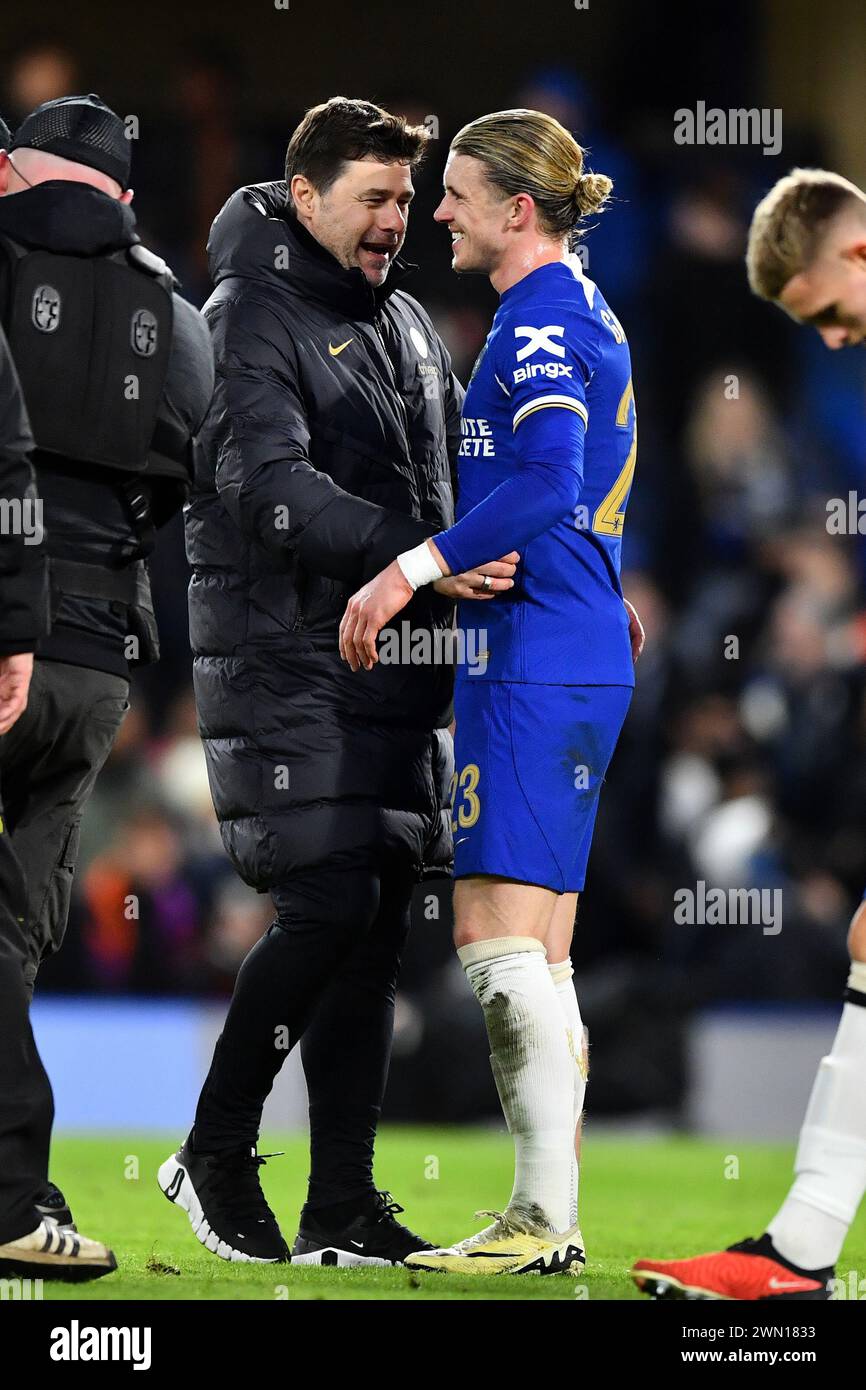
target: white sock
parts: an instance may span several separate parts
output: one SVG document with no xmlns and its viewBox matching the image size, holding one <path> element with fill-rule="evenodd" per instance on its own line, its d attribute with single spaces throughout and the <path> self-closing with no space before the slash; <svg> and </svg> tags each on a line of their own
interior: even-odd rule
<svg viewBox="0 0 866 1390">
<path fill-rule="evenodd" d="M 573 1100 L 573 1062 L 568 1049 L 556 990 L 548 970 L 544 945 L 533 938 L 505 937 L 474 943 L 457 950 L 467 978 L 484 1012 L 491 1049 L 491 1064 L 505 1118 L 515 1146 L 515 1180 L 508 1208 L 527 1220 L 557 1232 L 569 1231 L 574 1137 Z"/>
<path fill-rule="evenodd" d="M 831 1052 L 821 1060 L 802 1130 L 795 1165 L 795 1180 L 786 1199 L 768 1229 L 777 1250 L 793 1263 L 804 1269 L 820 1269 L 835 1264 L 866 1187 L 866 963 L 854 962 L 849 976 L 847 998 Z"/>
<path fill-rule="evenodd" d="M 573 967 L 569 958 L 560 963 L 550 963 L 548 968 L 555 988 L 564 1019 L 570 1055 L 574 1062 L 573 1073 L 573 1122 L 575 1131 L 583 1111 L 587 1082 L 586 1060 L 584 1050 L 584 1031 L 573 979 Z M 575 1155 L 572 1168 L 571 1225 L 577 1225 L 578 1219 L 579 1166 Z"/>
</svg>

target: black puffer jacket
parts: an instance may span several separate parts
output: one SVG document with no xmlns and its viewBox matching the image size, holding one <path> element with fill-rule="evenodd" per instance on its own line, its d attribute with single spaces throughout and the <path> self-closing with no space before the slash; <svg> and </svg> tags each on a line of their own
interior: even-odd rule
<svg viewBox="0 0 866 1390">
<path fill-rule="evenodd" d="M 186 519 L 195 690 L 213 797 L 226 847 L 243 878 L 263 890 L 295 871 L 341 853 L 408 858 L 419 874 L 448 865 L 451 849 L 447 803 L 451 764 L 451 667 L 384 664 L 354 675 L 338 656 L 337 631 L 348 596 L 396 555 L 452 523 L 451 467 L 457 456 L 462 389 L 452 374 L 448 355 L 421 306 L 395 287 L 402 275 L 399 260 L 382 289 L 373 291 L 360 270 L 345 271 L 285 210 L 285 184 L 275 183 L 239 190 L 216 218 L 208 247 L 215 290 L 204 311 L 214 337 L 218 383 L 202 436 L 202 457 Z M 428 587 L 399 616 L 414 629 L 450 627 L 453 607 Z"/>
</svg>

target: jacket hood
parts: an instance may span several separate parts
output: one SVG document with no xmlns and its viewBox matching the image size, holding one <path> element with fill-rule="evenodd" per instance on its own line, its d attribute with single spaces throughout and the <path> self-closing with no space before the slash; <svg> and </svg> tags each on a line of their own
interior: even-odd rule
<svg viewBox="0 0 866 1390">
<path fill-rule="evenodd" d="M 214 284 L 231 277 L 250 279 L 315 298 L 352 318 L 372 318 L 382 304 L 414 268 L 397 257 L 383 286 L 372 288 L 360 268 L 346 269 L 300 225 L 286 207 L 286 185 L 283 180 L 240 188 L 230 197 L 214 221 L 208 242 L 209 267 Z"/>
<path fill-rule="evenodd" d="M 59 253 L 90 256 L 121 249 L 138 242 L 135 216 L 130 206 L 87 184 L 68 181 L 48 181 L 18 193 L 0 198 L 0 232 L 23 244 Z"/>
</svg>

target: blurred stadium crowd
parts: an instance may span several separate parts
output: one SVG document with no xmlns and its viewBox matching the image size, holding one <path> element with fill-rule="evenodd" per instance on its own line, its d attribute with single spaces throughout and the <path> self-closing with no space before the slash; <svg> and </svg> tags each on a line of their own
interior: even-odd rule
<svg viewBox="0 0 866 1390">
<path fill-rule="evenodd" d="M 866 882 L 866 544 L 861 536 L 828 533 L 827 502 L 860 487 L 866 455 L 863 353 L 836 356 L 748 293 L 743 258 L 750 212 L 763 191 L 788 167 L 827 160 L 815 132 L 788 130 L 779 158 L 739 149 L 675 150 L 670 130 L 636 116 L 615 126 L 573 70 L 534 72 L 500 104 L 538 107 L 560 118 L 591 151 L 590 166 L 614 177 L 616 200 L 583 242 L 581 255 L 626 327 L 632 347 L 640 429 L 638 465 L 624 542 L 625 589 L 648 629 L 634 702 L 605 792 L 574 951 L 584 1016 L 592 1028 L 604 1107 L 622 1111 L 639 1102 L 674 1106 L 682 1085 L 681 1030 L 690 1009 L 720 1000 L 836 1000 L 846 965 L 845 926 Z M 65 949 L 40 976 L 42 990 L 225 994 L 242 957 L 270 920 L 269 903 L 237 881 L 219 842 L 196 731 L 187 641 L 182 526 L 163 532 L 152 568 L 164 660 L 134 678 L 133 706 L 85 818 L 81 866 Z M 237 68 L 229 54 L 201 49 L 181 62 L 152 112 L 143 111 L 132 171 L 140 235 L 171 264 L 189 298 L 200 305 L 209 293 L 205 248 L 211 219 L 237 185 L 281 177 L 285 144 L 301 110 L 270 126 L 242 118 Z M 432 223 L 448 141 L 469 109 L 436 114 L 431 158 L 420 176 L 404 255 L 420 265 L 410 289 L 433 314 L 465 383 L 496 303 L 486 280 L 453 276 L 445 233 Z M 456 986 L 448 932 L 447 888 L 432 910 L 422 894 L 406 972 L 391 1106 L 400 1109 L 401 1049 L 426 1005 Z M 782 889 L 783 931 L 770 937 L 757 925 L 678 925 L 673 920 L 674 891 L 702 879 L 709 885 Z M 39 42 L 21 50 L 3 71 L 0 107 L 12 124 L 41 100 L 91 85 L 72 51 Z M 418 121 L 432 118 L 419 99 L 359 90 Z M 453 1016 L 447 1036 L 431 1041 L 430 1091 L 445 1048 L 459 1046 Z M 448 1118 L 461 1118 L 451 1073 Z M 101 93 L 123 113 L 122 91 Z"/>
</svg>

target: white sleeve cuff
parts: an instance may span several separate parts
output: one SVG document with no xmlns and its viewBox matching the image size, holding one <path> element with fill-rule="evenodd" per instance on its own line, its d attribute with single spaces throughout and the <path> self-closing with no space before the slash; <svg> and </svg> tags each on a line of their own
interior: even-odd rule
<svg viewBox="0 0 866 1390">
<path fill-rule="evenodd" d="M 397 557 L 397 563 L 413 591 L 424 585 L 429 584 L 443 577 L 443 573 L 425 541 L 413 549 L 405 551 Z"/>
</svg>

